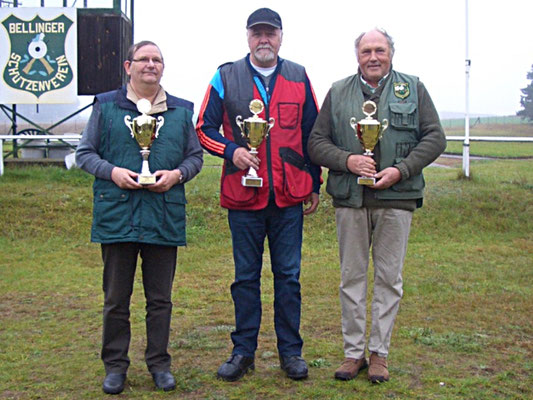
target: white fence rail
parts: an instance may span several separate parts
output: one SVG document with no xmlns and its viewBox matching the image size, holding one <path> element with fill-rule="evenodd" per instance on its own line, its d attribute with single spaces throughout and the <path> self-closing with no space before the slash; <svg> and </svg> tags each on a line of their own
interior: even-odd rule
<svg viewBox="0 0 533 400">
<path fill-rule="evenodd" d="M 505 136 L 501 137 L 495 136 L 469 136 L 469 141 L 493 142 L 533 142 L 533 137 L 509 137 Z M 464 141 L 465 137 L 463 136 L 446 136 L 446 141 Z"/>
<path fill-rule="evenodd" d="M 56 141 L 81 140 L 81 134 L 63 134 L 61 135 L 0 135 L 0 161 L 0 176 L 2 176 L 4 172 L 4 164 L 3 147 L 4 141 L 9 140 L 11 141 L 16 140 L 22 140 L 26 141 L 31 140 L 45 140 Z M 533 137 L 509 137 L 487 136 L 470 136 L 469 141 L 492 142 L 533 142 Z M 446 136 L 447 141 L 464 141 L 464 136 Z"/>
</svg>

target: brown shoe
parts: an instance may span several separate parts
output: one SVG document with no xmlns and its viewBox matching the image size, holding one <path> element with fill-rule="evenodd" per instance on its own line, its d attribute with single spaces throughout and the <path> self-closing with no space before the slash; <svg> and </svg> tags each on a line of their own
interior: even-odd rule
<svg viewBox="0 0 533 400">
<path fill-rule="evenodd" d="M 358 374 L 360 370 L 368 367 L 367 359 L 364 357 L 358 360 L 351 358 L 346 358 L 341 365 L 335 372 L 334 379 L 345 380 L 350 380 L 355 378 Z"/>
<path fill-rule="evenodd" d="M 373 383 L 378 383 L 390 380 L 389 379 L 389 375 L 387 363 L 387 359 L 385 357 L 381 357 L 376 353 L 371 353 L 370 360 L 370 365 L 368 371 L 368 379 Z"/>
</svg>

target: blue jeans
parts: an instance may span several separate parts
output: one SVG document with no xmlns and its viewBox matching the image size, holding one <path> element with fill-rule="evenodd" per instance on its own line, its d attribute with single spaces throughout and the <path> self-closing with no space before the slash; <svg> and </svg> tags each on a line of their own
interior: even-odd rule
<svg viewBox="0 0 533 400">
<path fill-rule="evenodd" d="M 301 296 L 299 278 L 300 270 L 303 222 L 302 204 L 281 209 L 273 204 L 262 210 L 256 211 L 229 210 L 228 217 L 232 238 L 235 269 L 235 279 L 230 288 L 235 308 L 236 327 L 231 336 L 234 346 L 233 353 L 254 358 L 261 319 L 260 281 L 265 237 L 268 237 L 272 271 L 274 278 L 274 320 L 279 354 L 283 356 L 301 355 L 303 341 L 299 333 L 301 306 Z"/>
</svg>

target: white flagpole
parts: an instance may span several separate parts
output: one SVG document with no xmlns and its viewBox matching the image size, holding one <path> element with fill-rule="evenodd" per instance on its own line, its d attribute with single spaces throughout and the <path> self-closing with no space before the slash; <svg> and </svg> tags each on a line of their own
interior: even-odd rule
<svg viewBox="0 0 533 400">
<path fill-rule="evenodd" d="M 469 135 L 470 120 L 469 115 L 469 80 L 471 61 L 469 58 L 469 39 L 468 16 L 468 0 L 465 0 L 465 30 L 466 34 L 465 47 L 466 51 L 465 62 L 465 127 L 465 135 L 463 145 L 463 170 L 464 176 L 468 178 L 470 175 L 469 168 L 469 148 L 470 144 Z"/>
</svg>

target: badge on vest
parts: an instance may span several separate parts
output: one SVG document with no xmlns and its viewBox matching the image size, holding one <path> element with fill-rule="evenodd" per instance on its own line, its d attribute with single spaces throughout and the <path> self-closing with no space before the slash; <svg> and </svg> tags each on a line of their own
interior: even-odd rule
<svg viewBox="0 0 533 400">
<path fill-rule="evenodd" d="M 409 84 L 410 83 L 404 82 L 394 82 L 393 84 L 395 96 L 401 99 L 404 99 L 408 97 L 410 93 Z"/>
</svg>

